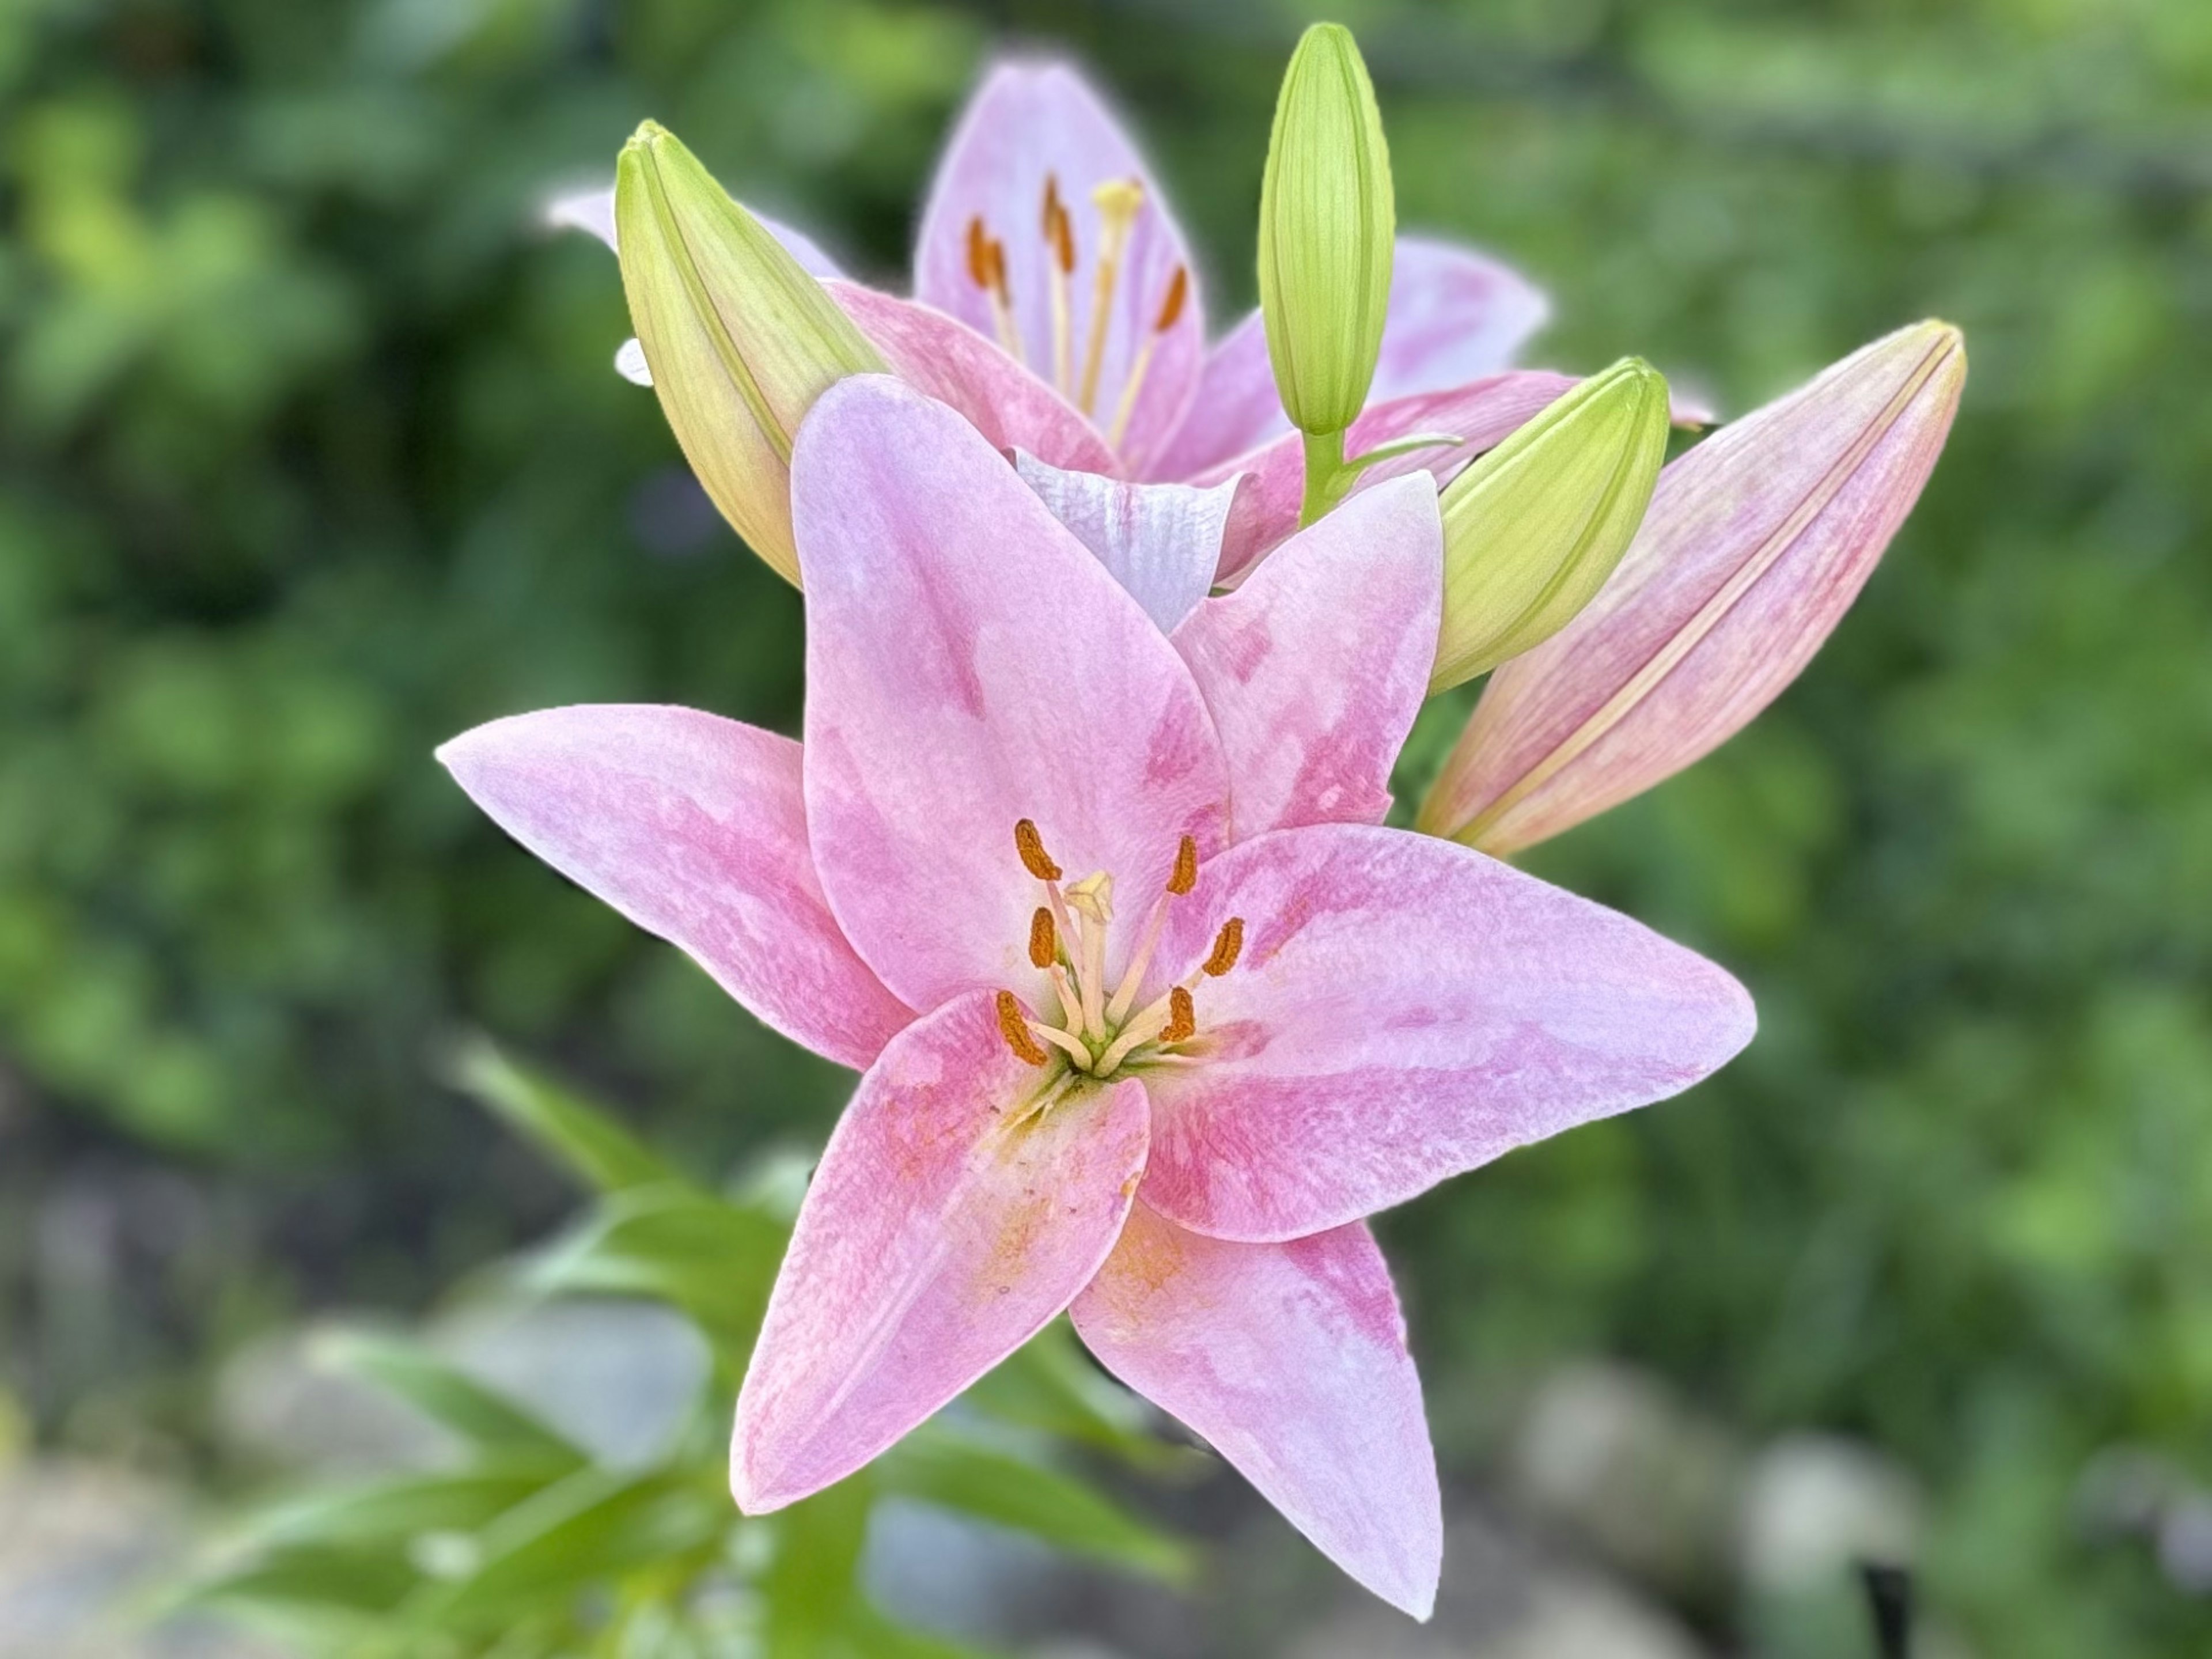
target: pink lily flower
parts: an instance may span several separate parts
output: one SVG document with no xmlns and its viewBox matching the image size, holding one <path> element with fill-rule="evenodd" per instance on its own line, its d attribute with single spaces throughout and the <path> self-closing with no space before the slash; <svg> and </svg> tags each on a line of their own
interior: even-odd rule
<svg viewBox="0 0 2212 1659">
<path fill-rule="evenodd" d="M 1676 1093 L 1727 1061 L 1753 1034 L 1751 1002 L 1723 970 L 1624 918 L 1459 845 L 1377 826 L 1391 763 L 1424 696 L 1441 605 L 1440 524 L 1425 479 L 1381 484 L 1291 538 L 1234 593 L 1182 600 L 1149 580 L 1151 615 L 1110 568 L 1203 568 L 1223 526 L 1218 497 L 1043 478 L 1064 522 L 967 421 L 884 375 L 834 385 L 799 428 L 792 464 L 793 526 L 808 598 L 804 744 L 692 710 L 636 706 L 562 708 L 494 721 L 447 744 L 440 758 L 494 819 L 550 864 L 686 951 L 764 1022 L 864 1074 L 811 1182 L 737 1407 L 731 1480 L 747 1512 L 774 1510 L 853 1474 L 1065 1311 L 1103 1365 L 1203 1437 L 1346 1571 L 1413 1615 L 1428 1614 L 1440 1571 L 1441 1506 L 1421 1396 L 1390 1274 L 1362 1218 L 1535 1139 Z"/>
<path fill-rule="evenodd" d="M 1208 348 L 1201 282 L 1184 237 L 1151 169 L 1097 94 L 1066 64 L 1011 61 L 990 70 L 959 120 L 922 212 L 910 301 L 851 283 L 805 234 L 763 219 L 811 273 L 819 276 L 902 380 L 962 410 L 1004 447 L 1021 447 L 1056 465 L 1144 480 L 1217 483 L 1255 471 L 1269 483 L 1240 513 L 1221 574 L 1230 577 L 1294 531 L 1304 451 L 1278 400 L 1260 317 L 1255 310 Z M 1412 234 L 1398 239 L 1389 313 L 1366 416 L 1351 434 L 1355 449 L 1423 432 L 1460 438 L 1376 471 L 1363 488 L 1419 469 L 1444 480 L 1573 384 L 1566 375 L 1501 372 L 1548 316 L 1548 301 L 1528 280 L 1475 250 Z M 562 198 L 548 216 L 614 242 L 610 191 Z M 617 359 L 626 375 L 644 381 L 644 361 L 633 341 Z"/>
</svg>

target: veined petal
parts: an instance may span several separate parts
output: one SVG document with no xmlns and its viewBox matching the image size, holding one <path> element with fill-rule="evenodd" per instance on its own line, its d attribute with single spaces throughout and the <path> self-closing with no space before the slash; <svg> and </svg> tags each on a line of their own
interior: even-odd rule
<svg viewBox="0 0 2212 1659">
<path fill-rule="evenodd" d="M 834 1132 L 805 1197 L 737 1405 L 731 1480 L 739 1507 L 754 1515 L 777 1509 L 849 1475 L 945 1404 L 1057 1316 L 1097 1272 L 1119 1234 L 1146 1159 L 1146 1103 L 1137 1082 L 1071 1085 L 1068 1073 L 1036 1068 L 1014 1057 L 1000 1034 L 989 993 L 957 999 L 917 1021 L 884 1050 Z"/>
<path fill-rule="evenodd" d="M 544 221 L 549 227 L 581 230 L 603 242 L 611 251 L 618 251 L 613 188 L 564 192 L 548 201 L 544 210 Z M 753 219 L 773 235 L 808 273 L 824 282 L 845 274 L 811 235 L 769 216 L 748 209 Z"/>
<path fill-rule="evenodd" d="M 1567 1128 L 1667 1097 L 1713 1072 L 1749 1042 L 1755 1022 L 1748 995 L 1724 970 L 1622 916 L 1461 847 L 1409 833 L 1342 823 L 1285 830 L 1239 844 L 1201 868 L 1194 899 L 1172 909 L 1155 974 L 1164 983 L 1205 959 L 1217 931 L 1231 915 L 1243 919 L 1242 958 L 1227 975 L 1200 981 L 1190 1062 L 1146 1073 L 1155 1124 L 1144 1201 L 1183 1226 L 1224 1238 L 1261 1241 L 1303 1237 L 1407 1200 L 1440 1181 Z"/>
<path fill-rule="evenodd" d="M 1109 1371 L 1205 1438 L 1319 1548 L 1364 1586 L 1418 1620 L 1430 1616 L 1439 1576 L 1442 1545 L 1440 1495 L 1419 1385 L 1388 1267 L 1368 1229 L 1358 1223 L 1289 1243 L 1248 1245 L 1207 1238 L 1177 1226 L 1138 1203 L 1103 1268 L 1070 1310 L 1079 1336 Z"/>
<path fill-rule="evenodd" d="M 1206 489 L 1170 483 L 1132 483 L 1093 471 L 1062 470 L 1017 449 L 1016 469 L 1050 512 L 1092 551 L 1164 631 L 1172 631 L 1206 598 L 1218 563 L 1224 537 L 1241 483 L 1234 481 Z"/>
<path fill-rule="evenodd" d="M 1030 818 L 1071 880 L 1103 869 L 1141 904 L 1163 888 L 1187 834 L 1205 854 L 1222 843 L 1229 787 L 1219 743 L 1194 683 L 1167 638 L 1084 545 L 1058 522 L 990 444 L 956 413 L 886 377 L 855 377 L 825 393 L 802 430 L 793 463 L 793 513 L 809 596 L 805 785 L 811 842 L 832 908 L 862 956 L 909 1002 L 927 1007 L 969 988 L 1027 983 L 1029 923 L 1042 891 L 1016 854 L 1015 823 Z"/>
<path fill-rule="evenodd" d="M 1544 295 L 1519 274 L 1476 250 L 1425 236 L 1401 234 L 1396 240 L 1389 313 L 1369 401 L 1370 409 L 1397 398 L 1451 390 L 1500 372 L 1547 319 L 1550 308 Z M 1171 441 L 1149 462 L 1148 476 L 1170 479 L 1194 476 L 1291 433 L 1273 381 L 1261 313 L 1255 309 L 1208 352 L 1188 413 Z"/>
<path fill-rule="evenodd" d="M 1544 371 L 1511 371 L 1446 392 L 1421 394 L 1373 405 L 1349 428 L 1346 453 L 1355 455 L 1417 434 L 1448 434 L 1462 441 L 1415 450 L 1365 468 L 1353 487 L 1354 493 L 1417 471 L 1429 474 L 1437 488 L 1575 386 L 1575 378 Z M 1232 521 L 1217 580 L 1232 581 L 1297 529 L 1304 475 L 1303 439 L 1296 433 L 1250 454 L 1200 472 L 1193 481 L 1203 486 L 1249 472 L 1251 481 Z"/>
<path fill-rule="evenodd" d="M 1060 63 L 1001 63 L 976 91 L 940 165 L 921 223 L 915 264 L 916 296 L 994 339 L 1003 333 L 992 289 L 976 281 L 972 240 L 979 232 L 1003 249 L 1006 324 L 1024 362 L 1070 396 L 1104 432 L 1115 428 L 1123 391 L 1140 358 L 1150 354 L 1117 448 L 1137 467 L 1181 420 L 1204 356 L 1204 313 L 1188 249 L 1148 167 L 1104 104 L 1074 70 Z M 1104 312 L 1098 312 L 1101 255 L 1115 237 L 1096 192 L 1133 182 L 1142 194 L 1115 260 Z M 1058 240 L 1046 227 L 1048 184 L 1066 214 L 1074 269 L 1060 268 Z M 1094 314 L 1105 318 L 1096 376 L 1085 377 Z M 1054 286 L 1064 295 L 1065 328 L 1055 325 Z M 1096 379 L 1092 398 L 1081 396 L 1085 378 Z"/>
<path fill-rule="evenodd" d="M 1436 495 L 1426 477 L 1406 477 L 1360 494 L 1286 542 L 1233 592 L 1206 599 L 1172 636 L 1205 696 L 1231 767 L 1232 826 L 1237 839 L 1300 823 L 1379 821 L 1390 806 L 1389 775 L 1425 695 L 1438 637 L 1442 570 L 1441 531 Z"/>
<path fill-rule="evenodd" d="M 831 284 L 830 292 L 905 383 L 957 409 L 1000 450 L 1024 449 L 1059 466 L 1098 473 L 1113 473 L 1120 465 L 1097 430 L 1060 394 L 992 343 L 940 311 L 851 283 Z"/>
<path fill-rule="evenodd" d="M 477 804 L 528 850 L 648 931 L 680 945 L 732 995 L 770 1026 L 831 1060 L 863 1068 L 913 1016 L 852 950 L 828 909 L 808 847 L 799 744 L 787 738 L 687 708 L 584 705 L 496 720 L 449 741 L 437 756 Z"/>
<path fill-rule="evenodd" d="M 1569 627 L 1497 672 L 1421 814 L 1421 827 L 1501 854 L 1529 846 L 1629 798 L 1702 757 L 1747 723 L 1797 675 L 1849 607 L 1915 501 L 1941 450 L 1963 387 L 1966 360 L 1957 329 L 1931 321 L 1901 331 L 1863 349 L 1796 392 L 1735 423 L 1664 469 L 1641 529 L 1613 577 Z"/>
</svg>

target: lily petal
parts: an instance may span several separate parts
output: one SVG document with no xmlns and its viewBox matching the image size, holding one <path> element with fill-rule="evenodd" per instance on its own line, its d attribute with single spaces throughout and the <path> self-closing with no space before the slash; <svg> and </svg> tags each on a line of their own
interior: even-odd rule
<svg viewBox="0 0 2212 1659">
<path fill-rule="evenodd" d="M 1118 447 L 1136 468 L 1180 422 L 1204 357 L 1204 323 L 1193 260 L 1152 173 L 1103 102 L 1073 69 L 1059 63 L 1006 63 L 994 69 L 973 98 L 941 163 L 921 222 L 915 264 L 916 296 L 994 339 L 1000 332 L 990 292 L 977 283 L 971 267 L 971 227 L 1002 245 L 1011 331 L 1024 362 L 1084 404 L 1080 392 L 1097 299 L 1103 220 L 1094 191 L 1134 179 L 1143 194 L 1113 279 L 1091 416 L 1103 431 L 1113 428 L 1122 390 L 1141 356 L 1151 355 Z M 1052 296 L 1058 265 L 1044 219 L 1048 180 L 1068 216 L 1076 267 L 1062 277 L 1067 325 L 1056 331 Z M 1179 279 L 1185 289 L 1180 305 L 1168 303 Z"/>
<path fill-rule="evenodd" d="M 1164 631 L 1173 631 L 1207 595 L 1231 515 L 1241 484 L 1234 481 L 1206 489 L 1166 483 L 1134 484 L 1093 471 L 1062 470 L 1018 449 L 1013 456 L 1018 471 L 1055 518 L 1084 543 Z"/>
<path fill-rule="evenodd" d="M 924 1008 L 975 987 L 1028 983 L 1029 920 L 1041 892 L 1016 854 L 1015 823 L 1030 818 L 1072 879 L 1103 869 L 1139 904 L 1163 889 L 1187 833 L 1204 854 L 1222 843 L 1229 787 L 1218 741 L 1191 675 L 1157 625 L 975 430 L 953 411 L 884 376 L 840 381 L 811 413 L 794 453 L 793 508 L 809 592 L 805 786 L 811 841 L 832 908 L 859 951 L 902 997 Z"/>
<path fill-rule="evenodd" d="M 1378 822 L 1389 810 L 1390 770 L 1425 698 L 1437 647 L 1441 611 L 1442 540 L 1437 496 L 1425 477 L 1395 479 L 1357 496 L 1285 543 L 1233 592 L 1206 599 L 1172 635 L 1203 693 L 1230 763 L 1233 831 L 1240 840 L 1271 830 L 1319 822 Z"/>
<path fill-rule="evenodd" d="M 990 342 L 939 310 L 853 283 L 833 283 L 829 291 L 884 357 L 887 365 L 908 384 L 960 411 L 994 446 L 1002 450 L 1024 449 L 1059 466 L 1098 474 L 1115 471 L 1120 465 L 1097 430 L 1058 392 Z"/>
<path fill-rule="evenodd" d="M 584 705 L 497 720 L 447 742 L 437 756 L 475 801 L 527 849 L 647 930 L 682 947 L 730 994 L 774 1029 L 833 1060 L 863 1068 L 914 1017 L 853 951 L 830 913 L 808 847 L 799 744 L 787 738 L 687 708 Z"/>
<path fill-rule="evenodd" d="M 1546 371 L 1510 371 L 1445 392 L 1425 393 L 1371 405 L 1347 432 L 1346 452 L 1353 456 L 1416 434 L 1448 434 L 1462 441 L 1419 449 L 1379 462 L 1362 471 L 1353 493 L 1416 472 L 1427 473 L 1437 489 L 1577 384 L 1574 378 Z M 1304 441 L 1295 433 L 1250 454 L 1200 472 L 1192 481 L 1204 486 L 1249 472 L 1252 480 L 1231 524 L 1217 580 L 1231 583 L 1297 529 L 1304 475 Z"/>
<path fill-rule="evenodd" d="M 1521 347 L 1547 322 L 1551 307 L 1545 294 L 1519 273 L 1474 249 L 1424 236 L 1402 234 L 1397 240 L 1389 315 L 1371 397 L 1377 401 L 1455 388 L 1507 368 Z"/>
<path fill-rule="evenodd" d="M 1219 1237 L 1257 1242 L 1303 1237 L 1406 1200 L 1442 1180 L 1565 1129 L 1672 1096 L 1717 1069 L 1749 1042 L 1755 1021 L 1748 995 L 1725 971 L 1621 915 L 1449 842 L 1398 831 L 1339 823 L 1283 831 L 1239 844 L 1200 869 L 1194 900 L 1172 910 L 1155 972 L 1163 983 L 1204 960 L 1216 932 L 1231 915 L 1243 919 L 1242 960 L 1224 976 L 1199 982 L 1191 1064 L 1148 1072 L 1155 1136 L 1144 1201 L 1184 1226 Z"/>
<path fill-rule="evenodd" d="M 740 1509 L 755 1515 L 782 1507 L 851 1474 L 927 1419 L 1056 1316 L 1095 1274 L 1118 1237 L 1146 1158 L 1146 1109 L 1143 1086 L 1131 1080 L 1068 1091 L 1066 1073 L 1048 1073 L 1017 1060 L 1000 1036 L 989 994 L 978 992 L 927 1014 L 896 1038 L 866 1076 L 830 1139 L 803 1205 L 737 1405 L 731 1480 Z"/>
<path fill-rule="evenodd" d="M 1206 1439 L 1326 1555 L 1365 1587 L 1418 1620 L 1430 1616 L 1441 1571 L 1442 1529 L 1439 1488 L 1418 1376 L 1406 1346 L 1404 1323 L 1387 1266 L 1367 1227 L 1356 1224 L 1281 1244 L 1243 1244 L 1210 1239 L 1182 1229 L 1138 1203 L 1105 1267 L 1070 1310 L 1078 1333 L 1106 1369 Z"/>
<path fill-rule="evenodd" d="M 1929 321 L 1869 345 L 1797 391 L 1727 428 L 1665 469 L 1638 534 L 1611 580 L 1569 627 L 1497 672 L 1421 814 L 1421 827 L 1502 854 L 1535 843 L 1636 794 L 1709 752 L 1752 719 L 1796 676 L 1847 610 L 1916 500 L 1942 447 L 1963 387 L 1966 361 L 1958 330 Z"/>
<path fill-rule="evenodd" d="M 611 251 L 617 251 L 614 190 L 610 188 L 568 192 L 552 198 L 544 208 L 544 222 L 550 228 L 579 229 L 599 239 Z M 825 281 L 843 276 L 843 272 L 811 235 L 767 215 L 748 209 L 755 220 L 769 231 L 809 274 Z"/>
<path fill-rule="evenodd" d="M 1402 234 L 1396 239 L 1389 314 L 1369 400 L 1370 407 L 1406 397 L 1453 389 L 1501 372 L 1549 317 L 1545 295 L 1518 273 L 1476 250 L 1425 236 Z M 1209 351 L 1183 423 L 1147 466 L 1150 477 L 1191 477 L 1291 433 L 1275 386 L 1261 315 L 1255 309 Z"/>
</svg>

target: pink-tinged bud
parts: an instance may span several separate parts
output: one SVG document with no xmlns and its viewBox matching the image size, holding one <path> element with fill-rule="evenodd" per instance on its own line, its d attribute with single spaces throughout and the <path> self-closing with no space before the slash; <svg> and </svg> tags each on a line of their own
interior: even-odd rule
<svg viewBox="0 0 2212 1659">
<path fill-rule="evenodd" d="M 1665 469 L 1636 540 L 1598 597 L 1559 635 L 1498 670 L 1419 815 L 1419 828 L 1503 855 L 1546 839 L 1643 791 L 1706 754 L 1750 720 L 1797 675 L 1848 608 L 1919 494 L 1947 435 L 1966 375 L 1963 339 L 1956 327 L 1929 320 L 1877 340 L 1794 392 L 1729 427 Z"/>
</svg>

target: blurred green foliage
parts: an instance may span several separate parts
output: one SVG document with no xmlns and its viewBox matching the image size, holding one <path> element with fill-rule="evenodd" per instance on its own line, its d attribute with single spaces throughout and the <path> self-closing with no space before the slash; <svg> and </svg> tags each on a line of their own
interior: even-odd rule
<svg viewBox="0 0 2212 1659">
<path fill-rule="evenodd" d="M 183 1596 L 249 1618 L 313 1653 L 356 1659 L 702 1659 L 738 1653 L 768 1659 L 963 1659 L 969 1648 L 900 1627 L 872 1606 L 858 1582 L 869 1520 L 879 1500 L 895 1497 L 976 1517 L 1125 1570 L 1176 1581 L 1188 1577 L 1188 1553 L 1050 1459 L 1073 1445 L 1155 1469 L 1178 1455 L 1146 1434 L 1133 1400 L 1082 1362 L 1066 1325 L 1052 1326 L 957 1405 L 848 1480 L 768 1517 L 741 1517 L 728 1502 L 726 1427 L 803 1183 L 765 1176 L 733 1197 L 700 1188 L 593 1106 L 479 1044 L 465 1055 L 456 1080 L 594 1192 L 594 1206 L 569 1234 L 503 1277 L 508 1297 L 618 1294 L 663 1302 L 692 1319 L 712 1358 L 690 1414 L 641 1467 L 610 1462 L 427 1347 L 380 1335 L 325 1340 L 330 1358 L 388 1390 L 458 1443 L 458 1458 L 441 1468 L 298 1494 L 256 1513 Z"/>
<path fill-rule="evenodd" d="M 1861 605 L 1796 690 L 1712 761 L 1529 860 L 1737 967 L 1765 1017 L 1753 1052 L 1693 1097 L 1519 1155 L 1391 1219 L 1447 1450 L 1480 1445 L 1487 1404 L 1554 1355 L 1597 1346 L 1643 1358 L 1751 1429 L 1816 1422 L 1867 1435 L 1909 1460 L 1937 1494 L 1934 1601 L 2006 1659 L 2201 1653 L 2212 1622 L 2136 1554 L 2080 1540 L 2069 1506 L 2088 1456 L 2138 1441 L 2212 1474 L 2212 8 L 2187 0 L 1363 0 L 1347 6 L 1384 104 L 1402 222 L 1480 240 L 1551 287 L 1560 319 L 1537 356 L 1584 368 L 1632 351 L 1741 410 L 1889 326 L 1933 312 L 1966 328 L 1974 378 L 1936 482 Z M 637 118 L 664 118 L 749 198 L 817 228 L 863 270 L 901 270 L 913 200 L 978 55 L 1006 33 L 1087 57 L 1140 121 L 1211 266 L 1216 319 L 1248 302 L 1260 166 L 1279 68 L 1310 9 L 1267 0 L 953 8 L 846 0 L 15 0 L 0 15 L 0 1043 L 21 1085 L 9 1157 L 102 1132 L 306 1190 L 343 1179 L 515 1229 L 503 1166 L 429 1074 L 425 1045 L 462 1011 L 653 1109 L 658 1136 L 704 1168 L 783 1133 L 817 1139 L 846 1084 L 732 1012 L 703 977 L 501 842 L 428 761 L 436 740 L 487 716 L 573 699 L 679 700 L 789 729 L 798 713 L 798 600 L 721 531 L 684 477 L 653 401 L 607 371 L 626 320 L 605 252 L 532 234 L 545 187 L 598 178 Z"/>
</svg>

